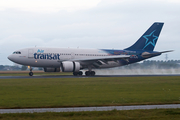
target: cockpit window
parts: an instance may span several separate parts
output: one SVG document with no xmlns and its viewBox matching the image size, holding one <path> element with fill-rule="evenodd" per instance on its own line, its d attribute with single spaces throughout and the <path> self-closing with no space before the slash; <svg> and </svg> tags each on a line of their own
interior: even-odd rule
<svg viewBox="0 0 180 120">
<path fill-rule="evenodd" d="M 13 52 L 13 54 L 21 54 L 21 52 L 20 51 L 17 51 Z"/>
</svg>

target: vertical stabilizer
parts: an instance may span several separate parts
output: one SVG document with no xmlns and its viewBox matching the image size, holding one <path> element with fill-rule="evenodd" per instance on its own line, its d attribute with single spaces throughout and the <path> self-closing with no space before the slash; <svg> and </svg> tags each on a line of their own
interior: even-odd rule
<svg viewBox="0 0 180 120">
<path fill-rule="evenodd" d="M 155 22 L 141 37 L 137 40 L 135 44 L 134 44 L 128 48 L 124 49 L 127 50 L 142 50 L 153 51 L 159 36 L 164 23 Z"/>
</svg>

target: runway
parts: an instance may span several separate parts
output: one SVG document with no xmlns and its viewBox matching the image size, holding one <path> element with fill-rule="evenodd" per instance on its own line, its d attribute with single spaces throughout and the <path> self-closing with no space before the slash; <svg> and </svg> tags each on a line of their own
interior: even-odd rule
<svg viewBox="0 0 180 120">
<path fill-rule="evenodd" d="M 169 109 L 167 108 L 173 109 L 180 108 L 180 104 L 169 104 L 167 105 L 144 105 L 128 106 L 116 106 L 100 107 L 79 107 L 63 108 L 40 108 L 24 109 L 0 109 L 0 114 L 11 113 L 35 113 L 52 112 L 72 112 L 89 111 L 102 111 L 119 110 L 129 110 L 146 109 Z"/>
<path fill-rule="evenodd" d="M 0 79 L 20 79 L 31 78 L 29 79 L 38 78 L 88 78 L 103 77 L 146 77 L 161 76 L 180 76 L 180 74 L 144 74 L 146 75 L 142 74 L 144 75 L 104 75 L 88 76 L 81 76 L 65 75 L 45 75 L 29 76 L 0 76 Z"/>
</svg>

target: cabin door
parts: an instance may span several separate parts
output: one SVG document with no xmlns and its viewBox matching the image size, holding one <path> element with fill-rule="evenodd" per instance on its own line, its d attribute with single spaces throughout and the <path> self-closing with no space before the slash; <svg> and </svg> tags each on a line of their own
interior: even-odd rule
<svg viewBox="0 0 180 120">
<path fill-rule="evenodd" d="M 28 49 L 28 58 L 33 58 L 34 57 L 34 53 L 33 49 Z"/>
</svg>

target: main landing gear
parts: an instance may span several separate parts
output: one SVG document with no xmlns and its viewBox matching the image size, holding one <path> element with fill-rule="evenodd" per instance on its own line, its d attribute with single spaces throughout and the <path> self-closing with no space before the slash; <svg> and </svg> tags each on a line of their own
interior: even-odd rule
<svg viewBox="0 0 180 120">
<path fill-rule="evenodd" d="M 94 76 L 95 75 L 95 71 L 86 71 L 85 74 L 87 76 Z M 73 75 L 76 76 L 82 76 L 83 74 L 83 72 L 81 71 L 77 72 L 73 72 Z"/>
<path fill-rule="evenodd" d="M 77 71 L 79 72 L 73 72 L 73 75 L 76 76 L 82 76 L 83 72 L 81 71 Z"/>
<path fill-rule="evenodd" d="M 87 76 L 94 76 L 95 75 L 95 71 L 86 71 L 85 74 Z"/>
<path fill-rule="evenodd" d="M 88 66 L 88 71 L 85 72 L 85 75 L 88 76 L 95 76 L 95 71 L 92 71 L 92 67 L 90 66 Z"/>
<path fill-rule="evenodd" d="M 30 69 L 29 76 L 33 76 L 32 67 L 30 67 Z"/>
</svg>

